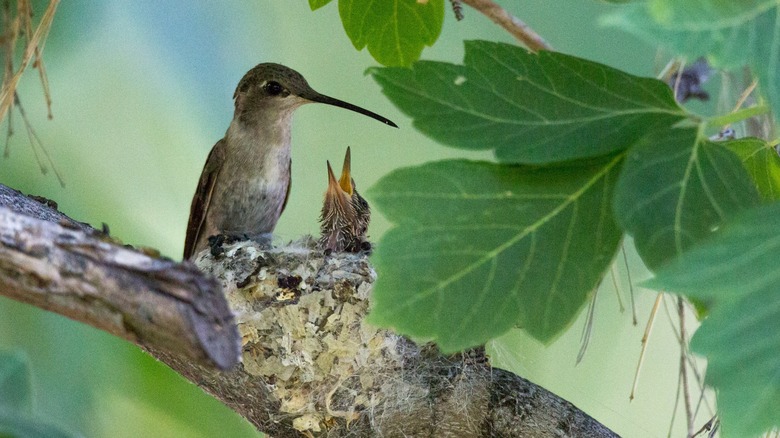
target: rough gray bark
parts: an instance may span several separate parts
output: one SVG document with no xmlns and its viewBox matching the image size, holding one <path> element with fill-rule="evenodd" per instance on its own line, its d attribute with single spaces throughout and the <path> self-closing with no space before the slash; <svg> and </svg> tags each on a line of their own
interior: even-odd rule
<svg viewBox="0 0 780 438">
<path fill-rule="evenodd" d="M 326 257 L 316 250 L 310 237 L 280 248 L 264 249 L 249 241 L 226 246 L 226 252 L 215 259 L 205 252 L 196 260 L 199 267 L 219 279 L 241 337 L 241 363 L 226 373 L 214 369 L 215 361 L 193 361 L 186 348 L 160 337 L 125 336 L 244 416 L 261 430 L 275 437 L 325 436 L 332 437 L 612 437 L 616 435 L 571 404 L 525 379 L 490 366 L 481 349 L 444 357 L 431 345 L 418 345 L 391 332 L 364 323 L 375 273 L 365 255 L 341 254 Z M 120 260 L 149 257 L 100 239 L 100 233 L 76 230 L 0 209 L 0 294 L 48 308 L 94 325 L 107 308 L 114 319 L 136 321 L 128 331 L 137 334 L 147 307 L 125 306 L 115 293 L 139 293 L 133 285 L 163 278 L 165 284 L 178 292 L 174 296 L 195 296 L 201 281 L 168 273 L 167 269 L 189 271 L 187 265 L 153 259 L 128 271 L 122 264 L 122 281 L 112 280 L 112 274 L 91 276 L 107 284 L 90 284 L 90 300 L 99 308 L 94 315 L 89 312 L 68 313 L 50 303 L 59 301 L 61 296 L 79 296 L 85 272 L 115 272 L 117 249 L 128 251 Z M 23 196 L 17 193 L 0 200 L 0 207 L 13 207 Z M 178 310 L 182 300 L 161 301 L 156 305 Z M 72 261 L 87 259 L 90 269 L 74 269 Z M 203 315 L 225 315 L 219 310 L 201 308 Z M 187 325 L 187 318 L 169 319 L 168 323 Z M 137 267 L 158 266 L 150 273 Z M 41 219 L 45 215 L 27 212 Z M 151 294 L 162 291 L 147 288 Z"/>
<path fill-rule="evenodd" d="M 149 345 L 177 352 L 204 365 L 227 369 L 232 368 L 240 359 L 239 339 L 232 314 L 216 281 L 203 275 L 194 265 L 154 257 L 112 242 L 110 238 L 85 224 L 74 221 L 35 199 L 28 198 L 0 184 L 0 294 L 81 321 L 142 346 Z"/>
</svg>

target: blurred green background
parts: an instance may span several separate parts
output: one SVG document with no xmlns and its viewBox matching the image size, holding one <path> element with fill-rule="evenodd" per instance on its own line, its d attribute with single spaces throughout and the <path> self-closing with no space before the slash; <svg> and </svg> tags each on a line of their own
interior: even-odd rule
<svg viewBox="0 0 780 438">
<path fill-rule="evenodd" d="M 66 181 L 62 189 L 52 175 L 41 175 L 17 114 L 10 158 L 0 161 L 0 183 L 57 201 L 66 215 L 98 226 L 105 221 L 114 235 L 131 244 L 153 246 L 172 258 L 180 258 L 191 197 L 208 151 L 223 135 L 233 114 L 231 95 L 242 74 L 259 62 L 276 61 L 300 71 L 317 91 L 369 108 L 399 123 L 398 131 L 350 112 L 322 105 L 309 105 L 298 110 L 294 121 L 292 198 L 276 230 L 280 240 L 317 232 L 317 219 L 326 182 L 325 160 L 340 161 L 347 146 L 352 146 L 354 178 L 363 189 L 394 168 L 455 156 L 490 159 L 490 155 L 453 150 L 437 145 L 414 130 L 410 122 L 385 100 L 364 69 L 375 64 L 366 51 L 356 52 L 341 28 L 336 1 L 313 14 L 304 0 L 171 1 L 71 0 L 60 4 L 45 52 L 55 119 L 48 121 L 36 71 L 27 72 L 19 92 L 32 123 Z M 0 297 L 0 349 L 16 348 L 25 351 L 31 360 L 38 413 L 87 437 L 245 437 L 258 436 L 249 423 L 132 345 L 75 322 Z M 516 329 L 490 345 L 494 365 L 508 368 L 566 398 L 626 438 L 666 436 L 675 405 L 679 355 L 668 313 L 659 313 L 635 401 L 628 401 L 642 333 L 656 293 L 636 289 L 639 326 L 632 325 L 630 310 L 621 313 L 609 276 L 598 295 L 592 341 L 583 362 L 575 366 L 585 314 L 554 344 L 545 348 Z M 659 69 L 656 50 L 620 32 L 596 26 L 598 16 L 612 7 L 596 0 L 532 0 L 503 3 L 561 51 L 650 77 Z M 465 7 L 466 19 L 458 23 L 449 12 L 438 44 L 422 53 L 425 59 L 461 62 L 465 38 L 514 42 L 502 29 Z M 628 244 L 629 271 L 635 282 L 649 276 Z M 377 241 L 389 224 L 376 213 L 369 234 Z M 627 306 L 628 271 L 621 261 L 616 270 Z M 682 436 L 684 419 L 679 411 L 673 436 Z M 35 11 L 40 15 L 46 3 L 40 0 Z"/>
</svg>

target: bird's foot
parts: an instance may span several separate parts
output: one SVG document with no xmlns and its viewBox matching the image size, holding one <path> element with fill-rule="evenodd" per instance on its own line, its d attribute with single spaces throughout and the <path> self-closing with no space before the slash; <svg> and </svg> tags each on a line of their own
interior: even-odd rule
<svg viewBox="0 0 780 438">
<path fill-rule="evenodd" d="M 365 237 L 361 237 L 351 242 L 346 246 L 345 251 L 348 252 L 368 255 L 372 255 L 371 254 L 373 250 L 373 245 Z"/>
<path fill-rule="evenodd" d="M 326 257 L 338 252 L 344 252 L 371 255 L 373 248 L 371 242 L 364 238 L 359 239 L 361 240 L 354 240 L 347 242 L 340 242 L 338 241 L 334 242 L 324 239 L 320 241 L 318 245 Z"/>
<path fill-rule="evenodd" d="M 359 245 L 359 252 L 364 253 L 368 255 L 371 255 L 373 251 L 373 246 L 371 242 L 367 240 L 362 240 Z"/>
<path fill-rule="evenodd" d="M 249 236 L 245 234 L 237 234 L 222 233 L 208 237 L 208 241 L 210 251 L 213 257 L 217 257 L 225 252 L 223 245 L 231 244 L 240 241 L 249 240 Z"/>
</svg>

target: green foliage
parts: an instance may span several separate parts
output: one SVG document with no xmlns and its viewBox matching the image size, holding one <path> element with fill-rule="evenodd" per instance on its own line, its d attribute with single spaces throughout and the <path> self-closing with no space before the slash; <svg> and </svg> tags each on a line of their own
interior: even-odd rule
<svg viewBox="0 0 780 438">
<path fill-rule="evenodd" d="M 313 11 L 322 7 L 326 5 L 332 1 L 333 0 L 309 0 L 309 4 L 312 11 Z"/>
<path fill-rule="evenodd" d="M 780 114 L 780 75 L 776 60 L 780 46 L 776 37 L 780 0 L 744 0 L 740 1 L 722 0 L 651 0 L 628 5 L 605 19 L 607 23 L 639 36 L 655 44 L 663 45 L 692 59 L 705 55 L 714 66 L 728 68 L 749 65 L 758 78 L 763 92 L 775 108 L 775 115 Z"/>
<path fill-rule="evenodd" d="M 647 136 L 631 148 L 615 194 L 615 213 L 622 227 L 634 237 L 636 247 L 646 264 L 651 268 L 655 268 L 682 253 L 692 244 L 711 234 L 723 220 L 735 213 L 759 205 L 760 199 L 754 184 L 738 157 L 722 145 L 700 138 L 696 128 L 673 129 Z"/>
<path fill-rule="evenodd" d="M 444 18 L 444 0 L 431 0 L 421 3 L 416 0 L 339 0 L 339 11 L 344 28 L 355 48 L 361 50 L 367 46 L 370 54 L 381 64 L 392 66 L 408 66 L 419 58 L 423 48 L 431 45 L 439 38 Z"/>
<path fill-rule="evenodd" d="M 638 78 L 603 65 L 557 53 L 532 54 L 512 45 L 478 41 L 467 42 L 464 63 L 418 62 L 409 69 L 388 67 L 369 70 L 390 100 L 413 119 L 419 131 L 446 145 L 471 150 L 493 150 L 503 164 L 445 161 L 395 171 L 378 182 L 368 193 L 379 209 L 396 225 L 379 243 L 376 262 L 380 274 L 376 286 L 372 322 L 419 338 L 435 340 L 445 352 L 483 343 L 518 325 L 536 338 L 547 343 L 568 326 L 604 274 L 616 250 L 622 231 L 632 234 L 641 257 L 651 269 L 661 269 L 683 257 L 677 271 L 662 270 L 654 286 L 674 288 L 677 277 L 691 280 L 678 290 L 714 310 L 694 340 L 694 347 L 714 361 L 707 381 L 718 389 L 725 428 L 739 437 L 777 425 L 778 385 L 776 377 L 778 366 L 780 306 L 768 296 L 780 275 L 770 270 L 770 230 L 778 230 L 777 219 L 766 221 L 761 239 L 724 239 L 723 224 L 780 194 L 780 159 L 768 144 L 755 138 L 716 143 L 704 137 L 705 122 L 678 107 L 668 86 L 658 80 Z M 728 270 L 724 266 L 735 251 L 759 248 Z M 718 122 L 731 123 L 766 110 L 758 107 L 750 113 L 721 116 Z M 765 271 L 749 274 L 757 256 L 766 257 Z M 739 368 L 740 359 L 757 354 L 750 370 Z M 676 5 L 653 10 L 653 14 L 674 14 Z M 767 301 L 773 304 L 752 318 L 750 313 Z M 760 327 L 771 330 L 768 339 L 761 341 Z M 715 235 L 714 243 L 697 246 Z"/>
<path fill-rule="evenodd" d="M 668 86 L 661 81 L 637 77 L 597 63 L 554 52 L 532 54 L 517 46 L 483 41 L 467 41 L 465 47 L 464 65 L 425 61 L 415 63 L 412 69 L 392 68 L 377 68 L 370 71 L 382 87 L 384 93 L 404 112 L 414 118 L 414 124 L 420 131 L 444 144 L 465 149 L 494 149 L 497 158 L 504 162 L 541 164 L 602 155 L 625 149 L 647 133 L 668 128 L 685 117 L 685 113 L 677 105 Z"/>
<path fill-rule="evenodd" d="M 555 167 L 521 167 L 455 162 L 445 162 L 399 171 L 381 180 L 368 194 L 384 214 L 399 226 L 385 235 L 378 249 L 377 265 L 381 273 L 375 290 L 374 322 L 422 338 L 433 338 L 446 351 L 480 344 L 518 324 L 540 341 L 549 342 L 566 328 L 600 280 L 614 254 L 620 234 L 612 218 L 613 191 L 624 155 L 595 159 L 627 149 L 647 134 L 667 132 L 693 132 L 688 148 L 693 147 L 697 132 L 670 129 L 686 116 L 673 100 L 670 88 L 658 80 L 639 78 L 590 61 L 556 53 L 531 54 L 516 46 L 480 41 L 467 42 L 464 65 L 417 61 L 412 69 L 378 68 L 370 70 L 387 95 L 401 109 L 414 117 L 417 128 L 445 144 L 472 149 L 494 149 L 500 161 L 551 165 Z M 738 158 L 731 156 L 736 168 L 753 189 Z"/>
<path fill-rule="evenodd" d="M 780 359 L 780 295 L 778 291 L 780 272 L 776 257 L 780 250 L 780 203 L 775 203 L 747 212 L 728 222 L 709 240 L 697 246 L 681 256 L 676 262 L 659 271 L 654 279 L 645 284 L 650 287 L 678 292 L 709 303 L 710 313 L 692 339 L 690 348 L 708 358 L 706 382 L 718 389 L 718 406 L 724 432 L 731 436 L 753 436 L 780 425 Z"/>
<path fill-rule="evenodd" d="M 745 138 L 728 142 L 723 145 L 727 147 L 738 155 L 756 184 L 760 193 L 765 200 L 770 201 L 780 200 L 780 157 L 773 146 L 762 140 L 754 138 Z"/>
<path fill-rule="evenodd" d="M 35 418 L 19 413 L 0 410 L 0 437 L 5 438 L 66 438 L 78 436 L 50 424 L 39 418 Z"/>
<path fill-rule="evenodd" d="M 25 356 L 19 353 L 0 351 L 0 437 L 17 438 L 66 438 L 74 435 L 48 423 L 33 413 L 32 387 L 29 367 Z"/>
<path fill-rule="evenodd" d="M 14 411 L 28 414 L 32 412 L 32 394 L 30 374 L 27 361 L 21 353 L 0 351 L 0 411 Z"/>
<path fill-rule="evenodd" d="M 443 161 L 395 171 L 385 177 L 368 193 L 380 210 L 399 226 L 386 234 L 378 248 L 376 262 L 380 275 L 375 286 L 372 321 L 420 338 L 434 337 L 442 350 L 450 352 L 483 343 L 518 324 L 538 339 L 548 342 L 568 326 L 599 282 L 616 252 L 621 235 L 612 216 L 610 202 L 622 155 L 589 164 L 552 168 L 535 168 L 464 161 Z"/>
</svg>

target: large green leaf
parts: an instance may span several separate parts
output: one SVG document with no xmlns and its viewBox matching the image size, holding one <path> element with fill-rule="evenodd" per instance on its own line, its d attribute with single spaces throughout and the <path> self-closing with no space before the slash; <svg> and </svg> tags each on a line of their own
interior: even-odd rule
<svg viewBox="0 0 780 438">
<path fill-rule="evenodd" d="M 746 138 L 722 143 L 727 147 L 738 155 L 756 184 L 763 198 L 767 200 L 780 200 L 780 157 L 773 147 L 765 141 L 754 138 Z"/>
<path fill-rule="evenodd" d="M 738 157 L 720 144 L 711 142 L 699 137 L 696 129 L 670 129 L 646 137 L 630 149 L 625 166 L 618 182 L 614 202 L 616 217 L 624 229 L 633 236 L 638 251 L 647 265 L 654 269 L 685 250 L 692 244 L 711 234 L 723 220 L 735 213 L 760 203 L 758 192 Z"/>
<path fill-rule="evenodd" d="M 339 11 L 344 28 L 356 49 L 360 50 L 367 46 L 370 54 L 382 65 L 409 66 L 420 57 L 423 47 L 432 45 L 439 37 L 444 19 L 444 0 L 429 0 L 425 2 L 414 0 L 339 0 Z"/>
<path fill-rule="evenodd" d="M 32 412 L 32 391 L 30 373 L 27 359 L 23 354 L 16 352 L 8 352 L 0 351 L 0 410 L 10 411 L 28 414 Z"/>
<path fill-rule="evenodd" d="M 427 135 L 447 145 L 468 149 L 494 149 L 498 159 L 505 162 L 541 164 L 602 155 L 625 149 L 649 131 L 668 128 L 686 116 L 676 103 L 668 86 L 657 80 L 636 77 L 600 64 L 555 52 L 530 53 L 524 49 L 513 45 L 481 41 L 468 41 L 465 46 L 464 65 L 435 62 L 416 62 L 412 69 L 390 68 L 376 68 L 369 71 L 381 85 L 384 93 L 404 112 L 414 118 L 414 126 Z"/>
<path fill-rule="evenodd" d="M 313 11 L 322 7 L 326 5 L 332 1 L 333 0 L 309 0 L 309 4 L 312 11 Z"/>
<path fill-rule="evenodd" d="M 780 49 L 780 40 L 777 36 L 778 19 L 780 0 L 652 0 L 629 5 L 604 19 L 607 24 L 614 25 L 654 43 L 669 47 L 676 52 L 694 59 L 705 54 L 714 66 L 729 68 L 748 64 L 759 78 L 761 87 L 774 107 L 776 115 L 780 114 L 780 65 L 777 60 Z"/>
<path fill-rule="evenodd" d="M 693 248 L 674 263 L 660 270 L 647 285 L 654 288 L 679 292 L 708 303 L 711 311 L 691 340 L 691 348 L 708 359 L 706 382 L 717 390 L 719 411 L 725 436 L 734 437 L 754 436 L 771 428 L 780 426 L 780 267 L 777 260 L 780 253 L 780 203 L 774 203 L 747 212 L 728 222 L 712 238 Z"/>
<path fill-rule="evenodd" d="M 613 220 L 610 204 L 614 184 L 623 157 L 617 156 L 586 165 L 551 168 L 534 168 L 457 160 L 437 162 L 394 171 L 371 188 L 368 194 L 380 211 L 398 225 L 383 236 L 377 248 L 376 264 L 379 275 L 374 292 L 374 307 L 370 317 L 371 322 L 420 338 L 433 338 L 444 351 L 453 351 L 483 343 L 518 324 L 538 339 L 547 343 L 568 326 L 600 280 L 616 252 L 621 234 Z"/>
</svg>

